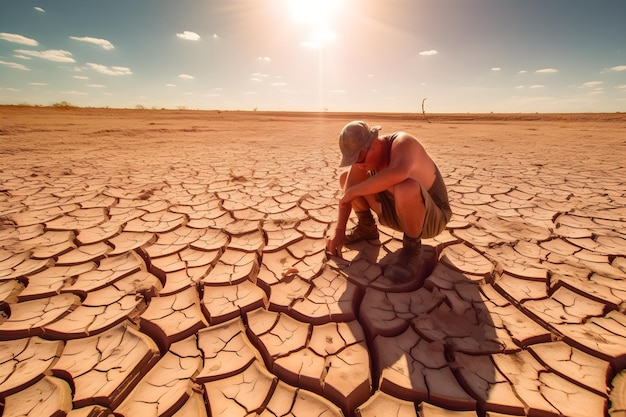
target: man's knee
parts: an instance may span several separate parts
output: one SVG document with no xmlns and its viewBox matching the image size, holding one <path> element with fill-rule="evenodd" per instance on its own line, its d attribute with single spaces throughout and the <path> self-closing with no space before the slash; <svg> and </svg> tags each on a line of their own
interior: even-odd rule
<svg viewBox="0 0 626 417">
<path fill-rule="evenodd" d="M 423 203 L 422 188 L 419 182 L 413 179 L 407 179 L 394 186 L 394 198 L 397 203 L 414 202 L 418 204 L 421 202 Z"/>
</svg>

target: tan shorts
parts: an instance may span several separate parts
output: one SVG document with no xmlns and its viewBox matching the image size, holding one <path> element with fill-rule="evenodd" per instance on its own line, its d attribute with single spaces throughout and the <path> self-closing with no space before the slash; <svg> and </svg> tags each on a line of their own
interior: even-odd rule
<svg viewBox="0 0 626 417">
<path fill-rule="evenodd" d="M 449 204 L 447 204 L 447 193 L 444 184 L 442 189 L 443 180 L 439 172 L 437 172 L 438 177 L 435 183 L 439 182 L 437 189 L 439 196 L 444 202 L 439 205 L 435 202 L 431 194 L 420 185 L 421 191 L 425 206 L 425 216 L 422 231 L 422 238 L 433 238 L 442 232 L 450 219 L 452 214 Z M 395 209 L 395 201 L 394 196 L 390 191 L 385 191 L 376 195 L 376 199 L 381 203 L 382 211 L 379 221 L 382 225 L 386 226 L 398 231 L 403 232 L 404 228 L 402 226 Z"/>
</svg>

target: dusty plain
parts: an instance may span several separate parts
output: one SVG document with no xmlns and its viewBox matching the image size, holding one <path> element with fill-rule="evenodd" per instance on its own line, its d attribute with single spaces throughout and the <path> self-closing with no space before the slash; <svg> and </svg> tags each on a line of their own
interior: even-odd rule
<svg viewBox="0 0 626 417">
<path fill-rule="evenodd" d="M 0 112 L 0 404 L 2 417 L 207 416 L 382 417 L 626 416 L 626 114 L 592 114 L 442 115 L 294 113 L 37 108 L 3 106 Z M 417 135 L 436 161 L 447 184 L 454 215 L 443 235 L 425 241 L 428 275 L 422 288 L 396 288 L 381 275 L 381 267 L 400 249 L 402 236 L 382 227 L 380 240 L 345 249 L 344 260 L 324 255 L 325 238 L 334 221 L 339 188 L 337 134 L 345 123 L 356 118 L 383 126 L 383 134 L 403 129 Z"/>
</svg>

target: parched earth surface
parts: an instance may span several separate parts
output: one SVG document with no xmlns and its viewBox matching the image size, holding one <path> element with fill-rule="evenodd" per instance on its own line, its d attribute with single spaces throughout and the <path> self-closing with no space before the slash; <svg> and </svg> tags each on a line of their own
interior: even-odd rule
<svg viewBox="0 0 626 417">
<path fill-rule="evenodd" d="M 626 416 L 626 117 L 622 115 L 431 116 L 429 124 L 421 115 L 365 115 L 112 110 L 0 107 L 0 402 L 3 417 L 205 416 L 381 417 Z M 383 125 L 383 134 L 402 129 L 417 135 L 438 164 L 447 185 L 454 214 L 444 234 L 425 242 L 426 280 L 421 288 L 392 286 L 382 272 L 401 246 L 402 235 L 381 227 L 381 239 L 345 249 L 344 259 L 326 257 L 324 242 L 334 221 L 339 188 L 337 134 L 345 123 L 356 118 Z"/>
</svg>

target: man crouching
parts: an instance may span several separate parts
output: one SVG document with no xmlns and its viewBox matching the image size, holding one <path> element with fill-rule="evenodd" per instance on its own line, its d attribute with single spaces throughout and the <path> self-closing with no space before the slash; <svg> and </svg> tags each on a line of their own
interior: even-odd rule
<svg viewBox="0 0 626 417">
<path fill-rule="evenodd" d="M 442 177 L 435 163 L 415 137 L 405 132 L 397 132 L 379 137 L 380 126 L 370 128 L 364 121 L 352 121 L 343 128 L 339 136 L 339 145 L 342 155 L 341 167 L 350 166 L 349 170 L 340 176 L 340 184 L 344 193 L 339 201 L 337 225 L 334 232 L 327 241 L 326 249 L 329 254 L 340 256 L 343 245 L 378 238 L 378 230 L 371 209 L 375 212 L 381 224 L 403 233 L 403 247 L 396 263 L 388 266 L 384 272 L 385 276 L 397 282 L 407 282 L 414 278 L 421 268 L 421 238 L 432 238 L 443 231 L 452 214 L 448 200 L 447 190 Z M 359 219 L 356 226 L 346 234 L 346 224 L 353 209 Z"/>
</svg>

